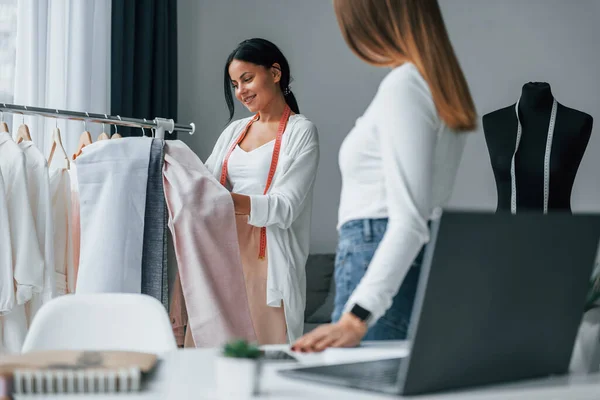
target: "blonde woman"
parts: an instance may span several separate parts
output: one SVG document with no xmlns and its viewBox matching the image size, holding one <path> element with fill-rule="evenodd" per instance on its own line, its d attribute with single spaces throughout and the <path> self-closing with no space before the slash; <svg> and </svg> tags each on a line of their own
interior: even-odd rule
<svg viewBox="0 0 600 400">
<path fill-rule="evenodd" d="M 346 138 L 340 150 L 339 161 L 342 174 L 342 188 L 338 221 L 339 239 L 335 266 L 336 298 L 332 324 L 321 326 L 295 342 L 293 349 L 305 352 L 320 351 L 328 347 L 345 347 L 357 345 L 362 339 L 377 340 L 405 339 L 419 275 L 423 248 L 429 239 L 428 223 L 437 208 L 444 206 L 450 196 L 466 138 L 464 133 L 475 128 L 476 112 L 467 84 L 448 37 L 437 0 L 334 0 L 333 4 L 341 31 L 350 49 L 363 61 L 378 66 L 391 68 L 366 111 Z"/>
</svg>

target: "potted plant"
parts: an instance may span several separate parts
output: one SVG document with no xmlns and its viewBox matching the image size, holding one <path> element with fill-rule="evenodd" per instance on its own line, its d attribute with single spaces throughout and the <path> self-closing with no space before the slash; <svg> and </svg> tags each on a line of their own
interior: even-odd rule
<svg viewBox="0 0 600 400">
<path fill-rule="evenodd" d="M 256 346 L 244 340 L 235 340 L 224 345 L 216 361 L 217 389 L 220 395 L 224 398 L 243 398 L 249 396 L 255 396 L 259 394 L 259 388 L 262 365 L 261 359 L 263 352 Z"/>
</svg>

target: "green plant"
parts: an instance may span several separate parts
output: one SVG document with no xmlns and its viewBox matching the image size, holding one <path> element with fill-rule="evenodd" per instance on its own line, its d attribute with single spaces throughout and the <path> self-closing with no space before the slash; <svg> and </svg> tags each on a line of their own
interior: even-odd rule
<svg viewBox="0 0 600 400">
<path fill-rule="evenodd" d="M 223 348 L 223 355 L 226 357 L 238 358 L 253 359 L 258 359 L 262 355 L 262 351 L 255 345 L 251 344 L 244 340 L 236 340 L 225 344 Z"/>
</svg>

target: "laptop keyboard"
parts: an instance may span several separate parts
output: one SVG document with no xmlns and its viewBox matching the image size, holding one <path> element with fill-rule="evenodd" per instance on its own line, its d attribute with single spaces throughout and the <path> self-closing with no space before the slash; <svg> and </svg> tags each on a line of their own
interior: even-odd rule
<svg viewBox="0 0 600 400">
<path fill-rule="evenodd" d="M 379 385 L 394 385 L 397 381 L 402 358 L 390 359 L 355 363 L 304 368 L 294 371 L 304 375 L 317 375 L 323 378 L 332 378 L 336 380 L 344 380 L 352 382 L 360 386 Z"/>
</svg>

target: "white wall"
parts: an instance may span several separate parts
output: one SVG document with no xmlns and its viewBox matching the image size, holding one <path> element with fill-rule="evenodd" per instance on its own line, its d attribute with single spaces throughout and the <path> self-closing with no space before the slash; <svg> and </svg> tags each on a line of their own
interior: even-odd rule
<svg viewBox="0 0 600 400">
<path fill-rule="evenodd" d="M 223 96 L 223 68 L 226 57 L 241 39 L 263 37 L 273 41 L 281 48 L 290 63 L 294 80 L 292 87 L 301 109 L 319 128 L 321 143 L 321 160 L 315 191 L 311 252 L 334 252 L 337 237 L 335 230 L 340 183 L 337 155 L 340 144 L 358 116 L 365 110 L 386 70 L 365 65 L 348 50 L 340 34 L 330 0 L 179 0 L 179 122 L 196 122 L 198 128 L 195 136 L 181 137 L 205 160 L 227 119 L 227 110 Z M 600 119 L 600 2 L 596 0 L 440 0 L 450 35 L 472 91 L 480 115 L 516 102 L 523 84 L 529 81 L 548 81 L 560 103 L 590 114 L 596 118 L 596 126 L 576 180 L 572 200 L 573 210 L 600 211 L 600 139 L 596 137 Z M 479 131 L 469 138 L 450 205 L 459 208 L 496 209 L 496 189 L 483 134 Z"/>
</svg>

